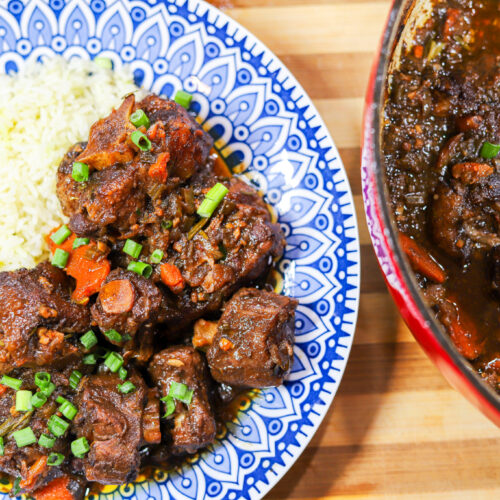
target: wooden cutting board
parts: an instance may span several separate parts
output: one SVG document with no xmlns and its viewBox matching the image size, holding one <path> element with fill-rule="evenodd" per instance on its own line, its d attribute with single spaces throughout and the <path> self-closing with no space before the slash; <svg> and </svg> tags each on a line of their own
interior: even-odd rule
<svg viewBox="0 0 500 500">
<path fill-rule="evenodd" d="M 339 149 L 349 176 L 357 210 L 360 230 L 362 266 L 361 305 L 356 335 L 348 366 L 332 408 L 307 449 L 281 482 L 268 495 L 269 499 L 355 498 L 462 499 L 500 499 L 500 431 L 448 385 L 417 344 L 402 321 L 387 291 L 372 250 L 364 216 L 360 176 L 360 142 L 363 99 L 373 58 L 391 4 L 388 0 L 219 0 L 211 3 L 226 5 L 225 11 L 251 31 L 282 59 L 308 92 L 324 119 Z"/>
</svg>

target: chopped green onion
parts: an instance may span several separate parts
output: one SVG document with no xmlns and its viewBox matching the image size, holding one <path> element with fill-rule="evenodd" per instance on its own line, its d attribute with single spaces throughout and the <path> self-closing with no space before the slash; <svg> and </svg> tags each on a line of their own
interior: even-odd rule
<svg viewBox="0 0 500 500">
<path fill-rule="evenodd" d="M 71 442 L 71 450 L 74 456 L 78 458 L 83 458 L 83 457 L 90 449 L 89 443 L 85 437 L 81 437 Z"/>
<path fill-rule="evenodd" d="M 59 453 L 51 453 L 48 458 L 47 461 L 47 465 L 50 466 L 57 466 L 61 465 L 64 461 L 65 458 L 63 454 Z"/>
<path fill-rule="evenodd" d="M 20 491 L 20 487 L 21 477 L 16 477 L 16 478 L 14 481 L 12 488 L 10 492 L 10 496 L 13 497 L 17 496 L 18 495 Z"/>
<path fill-rule="evenodd" d="M 148 264 L 143 262 L 137 261 L 133 261 L 128 265 L 127 270 L 132 271 L 147 278 L 151 276 L 153 271 L 152 266 Z"/>
<path fill-rule="evenodd" d="M 124 394 L 128 394 L 132 392 L 136 389 L 135 385 L 130 382 L 131 381 L 127 381 L 122 384 L 118 384 L 117 387 L 120 392 Z"/>
<path fill-rule="evenodd" d="M 42 388 L 40 388 L 40 393 L 41 393 L 48 398 L 54 392 L 56 388 L 55 384 L 51 382 L 49 385 Z"/>
<path fill-rule="evenodd" d="M 48 423 L 48 429 L 54 436 L 59 437 L 63 436 L 69 427 L 69 423 L 64 420 L 60 417 L 54 414 L 49 418 Z"/>
<path fill-rule="evenodd" d="M 167 396 L 166 398 L 162 398 L 162 400 L 165 404 L 166 412 L 162 418 L 166 418 L 170 416 L 174 413 L 176 406 L 174 401 L 173 398 Z"/>
<path fill-rule="evenodd" d="M 186 384 L 175 382 L 171 382 L 168 394 L 165 399 L 164 397 L 162 400 L 163 401 L 169 398 L 175 399 L 180 401 L 188 405 L 192 402 L 193 390 L 190 390 Z"/>
<path fill-rule="evenodd" d="M 89 354 L 83 357 L 83 363 L 87 365 L 95 365 L 97 362 L 96 356 L 93 354 Z"/>
<path fill-rule="evenodd" d="M 4 375 L 3 375 L 1 381 L 0 379 L 0 384 L 1 384 L 15 390 L 19 390 L 20 389 L 22 384 L 22 380 Z"/>
<path fill-rule="evenodd" d="M 151 262 L 156 264 L 160 263 L 163 258 L 164 254 L 163 250 L 157 249 L 152 253 L 150 258 Z"/>
<path fill-rule="evenodd" d="M 174 98 L 175 102 L 179 104 L 185 108 L 185 109 L 189 109 L 190 106 L 192 101 L 193 97 L 192 95 L 182 90 L 178 90 Z"/>
<path fill-rule="evenodd" d="M 49 436 L 45 434 L 41 434 L 41 435 L 38 441 L 38 444 L 42 447 L 50 449 L 54 446 L 56 439 L 55 437 Z"/>
<path fill-rule="evenodd" d="M 130 239 L 127 239 L 123 248 L 123 252 L 131 256 L 132 258 L 137 259 L 139 256 L 142 250 L 143 246 Z"/>
<path fill-rule="evenodd" d="M 162 221 L 161 224 L 162 229 L 166 230 L 171 228 L 173 225 L 172 221 L 168 220 L 164 221 Z"/>
<path fill-rule="evenodd" d="M 87 245 L 90 243 L 90 239 L 88 238 L 76 238 L 73 243 L 72 248 L 75 249 L 81 246 Z"/>
<path fill-rule="evenodd" d="M 0 436 L 0 456 L 4 456 L 4 450 L 5 452 L 4 443 L 4 438 Z"/>
<path fill-rule="evenodd" d="M 58 247 L 55 251 L 51 262 L 53 266 L 63 269 L 66 265 L 69 258 L 69 253 L 59 248 Z"/>
<path fill-rule="evenodd" d="M 50 236 L 50 239 L 57 245 L 59 245 L 63 243 L 72 233 L 70 229 L 65 225 L 62 225 L 57 231 Z"/>
<path fill-rule="evenodd" d="M 61 404 L 63 403 L 68 400 L 66 399 L 62 396 L 58 396 L 56 399 L 56 403 Z"/>
<path fill-rule="evenodd" d="M 122 366 L 124 362 L 124 361 L 123 357 L 119 354 L 115 352 L 110 352 L 106 359 L 105 360 L 104 364 L 109 368 L 112 373 L 115 373 L 119 371 L 119 370 Z"/>
<path fill-rule="evenodd" d="M 69 420 L 73 420 L 77 413 L 78 413 L 78 409 L 70 402 L 66 400 L 59 406 L 59 410 L 62 414 L 65 417 Z"/>
<path fill-rule="evenodd" d="M 151 148 L 151 143 L 147 136 L 139 130 L 135 130 L 130 136 L 130 137 L 132 141 L 140 150 L 145 151 L 149 151 Z"/>
<path fill-rule="evenodd" d="M 500 145 L 493 144 L 487 141 L 483 144 L 483 145 L 480 153 L 483 158 L 487 159 L 491 159 L 496 157 L 500 151 Z"/>
<path fill-rule="evenodd" d="M 226 195 L 228 193 L 228 189 L 223 184 L 218 183 L 210 189 L 205 198 L 199 207 L 197 211 L 198 215 L 204 218 L 209 218 Z"/>
<path fill-rule="evenodd" d="M 113 329 L 110 329 L 104 333 L 107 338 L 112 342 L 122 342 L 122 337 L 120 333 Z"/>
<path fill-rule="evenodd" d="M 113 69 L 113 63 L 111 59 L 106 57 L 98 57 L 94 58 L 94 63 L 95 63 L 99 66 L 105 69 Z"/>
<path fill-rule="evenodd" d="M 87 164 L 80 162 L 76 162 L 73 164 L 72 171 L 72 178 L 77 182 L 84 182 L 88 181 L 89 175 L 89 167 Z"/>
<path fill-rule="evenodd" d="M 22 429 L 13 433 L 12 436 L 15 440 L 18 447 L 19 448 L 33 444 L 37 442 L 36 437 L 31 427 L 26 427 Z"/>
<path fill-rule="evenodd" d="M 128 374 L 127 370 L 123 367 L 119 367 L 121 368 L 118 371 L 118 375 L 121 380 L 125 380 L 126 379 Z"/>
<path fill-rule="evenodd" d="M 16 392 L 16 402 L 15 407 L 17 412 L 24 412 L 32 410 L 32 405 L 31 401 L 32 397 L 32 392 L 27 390 L 20 390 Z"/>
<path fill-rule="evenodd" d="M 32 395 L 31 400 L 31 405 L 36 408 L 40 408 L 46 403 L 47 399 L 47 397 L 41 392 L 37 392 Z"/>
<path fill-rule="evenodd" d="M 87 350 L 90 349 L 95 346 L 98 342 L 98 340 L 95 334 L 92 330 L 90 330 L 80 338 L 80 341 L 84 346 Z"/>
<path fill-rule="evenodd" d="M 78 386 L 82 377 L 83 376 L 81 372 L 77 370 L 74 370 L 71 375 L 69 381 L 70 387 L 73 389 L 77 389 Z"/>
<path fill-rule="evenodd" d="M 150 126 L 150 121 L 148 117 L 145 112 L 141 109 L 139 109 L 133 113 L 130 117 L 130 121 L 135 127 L 139 128 L 143 125 L 147 130 Z"/>
<path fill-rule="evenodd" d="M 34 379 L 35 385 L 41 389 L 45 387 L 50 386 L 49 385 L 51 381 L 51 376 L 49 373 L 45 372 L 37 372 L 35 375 Z"/>
</svg>

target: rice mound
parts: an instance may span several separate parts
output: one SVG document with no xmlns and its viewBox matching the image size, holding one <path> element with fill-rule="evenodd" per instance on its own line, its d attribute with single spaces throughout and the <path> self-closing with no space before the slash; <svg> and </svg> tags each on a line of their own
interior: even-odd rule
<svg viewBox="0 0 500 500">
<path fill-rule="evenodd" d="M 65 219 L 56 196 L 56 171 L 63 156 L 69 147 L 77 141 L 87 140 L 90 125 L 119 105 L 124 95 L 139 90 L 134 83 L 131 71 L 126 68 L 114 70 L 105 69 L 93 62 L 80 59 L 66 61 L 62 58 L 53 58 L 41 64 L 29 63 L 20 74 L 0 76 L 0 270 L 9 270 L 21 267 L 32 267 L 49 255 L 43 236 Z"/>
</svg>

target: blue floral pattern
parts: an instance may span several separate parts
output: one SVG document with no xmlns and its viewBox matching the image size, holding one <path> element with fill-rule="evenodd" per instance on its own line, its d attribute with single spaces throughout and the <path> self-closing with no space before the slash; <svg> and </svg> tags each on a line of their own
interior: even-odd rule
<svg viewBox="0 0 500 500">
<path fill-rule="evenodd" d="M 239 25 L 214 8 L 199 0 L 86 0 L 10 0 L 5 7 L 0 7 L 0 72 L 15 72 L 28 60 L 38 60 L 58 54 L 68 58 L 110 57 L 115 65 L 130 64 L 137 83 L 155 92 L 171 96 L 180 88 L 194 94 L 192 108 L 205 129 L 216 139 L 216 149 L 233 172 L 244 175 L 265 194 L 288 239 L 286 252 L 275 275 L 276 290 L 299 299 L 294 366 L 285 386 L 254 392 L 240 401 L 240 412 L 209 449 L 191 458 L 177 471 L 156 471 L 154 481 L 142 476 L 132 485 L 104 488 L 102 499 L 212 499 L 260 498 L 281 478 L 304 449 L 320 423 L 334 397 L 346 364 L 354 332 L 359 298 L 359 244 L 353 202 L 344 169 L 335 147 L 324 125 L 303 89 L 274 55 Z"/>
</svg>

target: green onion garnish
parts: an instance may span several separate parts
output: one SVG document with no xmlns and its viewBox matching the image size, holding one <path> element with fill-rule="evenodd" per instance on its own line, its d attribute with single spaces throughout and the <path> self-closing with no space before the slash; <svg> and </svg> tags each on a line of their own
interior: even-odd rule
<svg viewBox="0 0 500 500">
<path fill-rule="evenodd" d="M 19 390 L 20 389 L 22 384 L 22 380 L 4 375 L 3 375 L 1 381 L 0 379 L 0 384 L 1 384 L 15 390 Z"/>
<path fill-rule="evenodd" d="M 132 271 L 147 278 L 151 276 L 153 271 L 152 266 L 148 264 L 143 262 L 137 261 L 133 261 L 128 265 L 127 270 Z"/>
<path fill-rule="evenodd" d="M 12 436 L 15 440 L 18 447 L 19 448 L 33 444 L 37 442 L 36 437 L 31 427 L 26 427 L 22 429 L 13 433 Z"/>
<path fill-rule="evenodd" d="M 139 128 L 143 125 L 147 130 L 150 126 L 150 120 L 142 109 L 139 109 L 133 113 L 130 117 L 130 121 L 135 127 Z"/>
<path fill-rule="evenodd" d="M 66 401 L 68 400 L 62 396 L 58 396 L 56 399 L 56 403 L 61 404 L 65 402 Z"/>
<path fill-rule="evenodd" d="M 96 356 L 93 354 L 89 354 L 85 356 L 84 356 L 82 361 L 83 361 L 84 364 L 89 365 L 95 365 L 97 362 Z"/>
<path fill-rule="evenodd" d="M 115 352 L 110 352 L 106 359 L 105 360 L 104 364 L 108 367 L 111 372 L 114 373 L 118 372 L 119 370 L 122 366 L 124 362 L 124 361 L 123 357 L 119 354 Z"/>
<path fill-rule="evenodd" d="M 63 243 L 72 233 L 70 229 L 65 225 L 62 225 L 57 231 L 50 236 L 50 239 L 57 245 L 59 245 Z"/>
<path fill-rule="evenodd" d="M 78 413 L 78 409 L 69 401 L 66 400 L 62 402 L 63 403 L 59 406 L 59 410 L 62 414 L 65 417 L 69 420 L 73 420 L 77 413 Z"/>
<path fill-rule="evenodd" d="M 47 396 L 41 392 L 37 392 L 33 394 L 31 398 L 31 402 L 32 406 L 36 408 L 40 408 L 45 404 L 47 400 Z"/>
<path fill-rule="evenodd" d="M 171 228 L 173 225 L 172 221 L 168 220 L 165 220 L 161 222 L 161 225 L 162 229 L 166 230 Z"/>
<path fill-rule="evenodd" d="M 182 90 L 178 90 L 174 98 L 174 101 L 182 106 L 186 109 L 189 109 L 190 106 L 192 101 L 193 97 L 192 95 Z"/>
<path fill-rule="evenodd" d="M 88 181 L 89 175 L 89 167 L 87 164 L 80 162 L 76 162 L 73 164 L 72 171 L 72 178 L 77 182 L 84 182 Z"/>
<path fill-rule="evenodd" d="M 111 329 L 107 331 L 103 334 L 112 342 L 116 342 L 118 343 L 122 342 L 122 337 L 120 333 L 113 329 Z"/>
<path fill-rule="evenodd" d="M 173 398 L 167 396 L 166 398 L 162 398 L 162 400 L 165 404 L 166 412 L 162 418 L 166 418 L 170 416 L 174 413 L 176 406 L 174 401 Z"/>
<path fill-rule="evenodd" d="M 45 396 L 48 398 L 48 396 L 49 398 L 56 388 L 55 384 L 51 382 L 48 386 L 41 388 L 40 387 L 40 392 Z"/>
<path fill-rule="evenodd" d="M 228 192 L 228 190 L 222 183 L 218 183 L 210 189 L 205 198 L 199 207 L 197 211 L 198 215 L 203 218 L 209 218 L 213 213 L 222 200 Z"/>
<path fill-rule="evenodd" d="M 126 379 L 128 374 L 127 370 L 123 367 L 119 367 L 121 368 L 118 371 L 118 375 L 121 380 L 125 380 Z"/>
<path fill-rule="evenodd" d="M 171 382 L 169 390 L 167 397 L 162 399 L 162 401 L 168 398 L 176 399 L 188 405 L 192 402 L 193 390 L 190 390 L 186 384 L 175 382 Z"/>
<path fill-rule="evenodd" d="M 83 457 L 90 449 L 89 443 L 85 437 L 81 437 L 71 442 L 71 450 L 74 456 L 78 458 L 83 458 Z"/>
<path fill-rule="evenodd" d="M 137 259 L 139 256 L 142 250 L 143 246 L 130 239 L 127 239 L 123 248 L 123 252 L 131 256 L 132 258 Z"/>
<path fill-rule="evenodd" d="M 151 262 L 156 264 L 160 263 L 163 258 L 164 254 L 163 250 L 157 249 L 151 254 L 150 258 Z"/>
<path fill-rule="evenodd" d="M 4 438 L 2 437 L 0 437 L 0 456 L 4 456 L 4 450 L 5 452 L 4 443 Z"/>
<path fill-rule="evenodd" d="M 111 59 L 106 57 L 98 57 L 94 58 L 94 63 L 95 63 L 99 66 L 105 69 L 113 69 L 113 63 Z"/>
<path fill-rule="evenodd" d="M 45 434 L 41 434 L 41 435 L 38 441 L 38 444 L 42 447 L 50 449 L 54 446 L 56 439 L 55 437 L 49 436 Z"/>
<path fill-rule="evenodd" d="M 20 390 L 16 392 L 16 402 L 15 407 L 17 412 L 26 412 L 32 410 L 32 405 L 31 400 L 32 396 L 32 392 L 27 390 Z"/>
<path fill-rule="evenodd" d="M 57 466 L 61 465 L 64 461 L 65 458 L 63 454 L 59 453 L 51 453 L 48 458 L 47 461 L 47 465 L 50 466 Z"/>
<path fill-rule="evenodd" d="M 483 144 L 480 154 L 483 158 L 487 159 L 491 159 L 496 157 L 500 151 L 500 145 L 493 144 L 487 141 Z"/>
<path fill-rule="evenodd" d="M 71 375 L 69 381 L 70 387 L 75 390 L 78 386 L 82 377 L 83 376 L 81 372 L 77 370 L 74 370 Z"/>
<path fill-rule="evenodd" d="M 60 417 L 54 414 L 49 418 L 47 426 L 49 430 L 54 436 L 59 437 L 63 436 L 69 427 L 69 423 L 64 420 Z"/>
<path fill-rule="evenodd" d="M 34 379 L 35 385 L 41 389 L 46 387 L 50 385 L 51 380 L 51 376 L 49 373 L 45 372 L 37 372 L 34 377 Z"/>
<path fill-rule="evenodd" d="M 98 342 L 98 340 L 95 334 L 92 330 L 90 330 L 80 338 L 80 341 L 87 350 L 90 349 L 95 346 Z"/>
<path fill-rule="evenodd" d="M 151 143 L 147 136 L 139 130 L 135 130 L 130 136 L 130 137 L 132 141 L 140 150 L 145 151 L 149 151 L 151 148 Z"/>
<path fill-rule="evenodd" d="M 76 238 L 73 243 L 72 248 L 75 249 L 81 246 L 87 245 L 90 243 L 90 239 L 88 238 Z"/>
<path fill-rule="evenodd" d="M 63 269 L 66 265 L 69 258 L 69 253 L 59 248 L 58 247 L 55 251 L 51 262 L 53 266 Z"/>
<path fill-rule="evenodd" d="M 128 394 L 132 392 L 136 389 L 135 385 L 130 382 L 131 381 L 127 381 L 122 384 L 118 384 L 117 387 L 120 392 L 124 394 Z"/>
<path fill-rule="evenodd" d="M 14 481 L 12 488 L 10 492 L 10 496 L 13 497 L 17 496 L 18 495 L 20 491 L 20 487 L 21 477 L 16 477 L 16 478 Z"/>
</svg>

